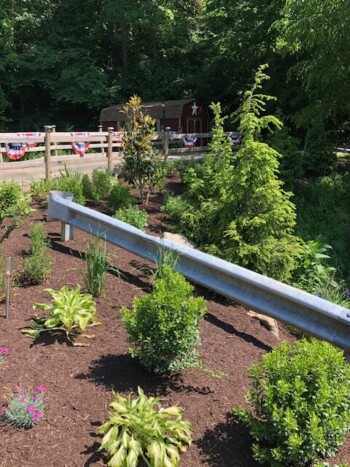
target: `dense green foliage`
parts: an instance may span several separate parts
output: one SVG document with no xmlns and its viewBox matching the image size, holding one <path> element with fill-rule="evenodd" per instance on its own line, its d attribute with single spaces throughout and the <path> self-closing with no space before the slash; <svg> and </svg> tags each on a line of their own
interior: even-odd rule
<svg viewBox="0 0 350 467">
<path fill-rule="evenodd" d="M 52 268 L 52 257 L 47 236 L 42 223 L 34 223 L 30 225 L 29 236 L 31 243 L 29 254 L 24 263 L 24 272 L 23 270 L 24 279 L 34 285 L 43 283 L 50 275 Z"/>
<path fill-rule="evenodd" d="M 161 166 L 159 158 L 155 155 L 152 145 L 152 139 L 154 135 L 154 121 L 149 115 L 145 114 L 141 111 L 141 99 L 134 95 L 125 105 L 122 110 L 125 114 L 126 119 L 123 151 L 123 171 L 125 179 L 139 190 L 141 203 L 143 203 L 146 189 L 148 193 L 157 182 L 159 177 L 158 176 Z"/>
<path fill-rule="evenodd" d="M 147 223 L 148 219 L 148 215 L 146 211 L 137 206 L 130 205 L 126 207 L 117 209 L 114 215 L 114 217 L 135 227 L 143 231 Z"/>
<path fill-rule="evenodd" d="M 148 369 L 156 373 L 175 372 L 197 364 L 198 360 L 197 347 L 200 343 L 199 324 L 206 311 L 206 306 L 203 298 L 196 298 L 192 296 L 193 286 L 188 283 L 182 275 L 176 272 L 167 264 L 161 264 L 153 282 L 153 290 L 150 294 L 135 298 L 131 310 L 123 307 L 121 311 L 123 320 L 132 345 L 131 352 L 133 356 L 137 356 L 142 364 Z"/>
<path fill-rule="evenodd" d="M 180 463 L 180 453 L 187 450 L 187 446 L 191 444 L 191 426 L 189 422 L 182 420 L 183 409 L 177 406 L 172 406 L 168 408 L 162 408 L 159 403 L 159 399 L 154 397 L 147 397 L 139 386 L 138 391 L 139 397 L 134 399 L 115 394 L 115 399 L 110 405 L 114 411 L 109 414 L 109 420 L 99 427 L 99 432 L 103 435 L 100 450 L 105 449 L 110 459 L 107 466 L 119 466 L 136 467 L 143 460 L 146 465 L 152 467 L 160 466 L 177 467 Z"/>
<path fill-rule="evenodd" d="M 192 96 L 207 103 L 220 101 L 226 114 L 238 107 L 241 89 L 246 89 L 259 63 L 269 62 L 271 69 L 270 93 L 277 96 L 279 104 L 293 128 L 314 157 L 313 143 L 345 141 L 349 136 L 349 76 L 348 29 L 350 10 L 349 2 L 342 0 L 288 0 L 243 0 L 235 2 L 228 0 L 145 0 L 141 1 L 105 0 L 98 2 L 77 0 L 51 1 L 34 0 L 30 1 L 2 2 L 0 35 L 2 80 L 0 88 L 0 129 L 41 130 L 44 124 L 54 124 L 63 129 L 96 129 L 101 108 L 126 101 L 134 94 L 140 95 L 143 101 L 175 99 Z"/>
<path fill-rule="evenodd" d="M 275 117 L 268 115 L 260 116 L 271 97 L 259 94 L 262 81 L 267 78 L 262 67 L 258 71 L 253 87 L 245 93 L 243 102 L 237 113 L 239 121 L 239 129 L 245 135 L 239 152 L 233 152 L 230 141 L 224 133 L 223 126 L 224 119 L 220 115 L 220 107 L 216 105 L 212 106 L 215 118 L 210 154 L 201 166 L 190 167 L 183 176 L 188 189 L 179 202 L 169 197 L 166 207 L 167 212 L 175 216 L 176 227 L 208 251 L 227 260 L 278 279 L 285 280 L 290 277 L 300 253 L 299 239 L 293 235 L 296 217 L 294 205 L 290 201 L 291 194 L 283 191 L 282 182 L 278 179 L 279 153 L 257 138 L 264 129 L 281 126 L 281 122 Z"/>
<path fill-rule="evenodd" d="M 254 457 L 260 462 L 273 466 L 303 466 L 320 457 L 332 456 L 344 441 L 346 434 L 350 429 L 350 403 L 349 399 L 350 381 L 350 367 L 346 362 L 342 352 L 326 342 L 301 340 L 293 346 L 284 343 L 263 357 L 262 363 L 253 366 L 250 371 L 251 389 L 248 393 L 248 399 L 253 409 L 253 413 L 241 408 L 235 408 L 234 411 L 249 428 L 253 437 L 256 441 L 253 446 Z"/>
</svg>

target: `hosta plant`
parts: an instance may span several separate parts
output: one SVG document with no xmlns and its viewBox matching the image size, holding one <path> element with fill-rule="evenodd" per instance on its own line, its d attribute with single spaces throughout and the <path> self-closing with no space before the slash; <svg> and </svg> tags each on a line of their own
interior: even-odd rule
<svg viewBox="0 0 350 467">
<path fill-rule="evenodd" d="M 109 405 L 115 410 L 109 414 L 109 420 L 99 428 L 99 433 L 103 435 L 100 450 L 105 449 L 110 459 L 108 463 L 109 467 L 135 467 L 139 465 L 139 461 L 143 461 L 146 466 L 153 467 L 174 467 L 180 464 L 180 453 L 186 451 L 187 446 L 191 444 L 191 426 L 189 422 L 182 420 L 183 409 L 177 406 L 166 408 L 160 407 L 158 398 L 146 396 L 140 387 L 138 389 L 139 398 L 134 399 L 115 394 L 115 400 Z"/>
<path fill-rule="evenodd" d="M 23 329 L 23 333 L 34 339 L 38 337 L 41 332 L 48 331 L 61 331 L 65 332 L 69 342 L 78 334 L 85 330 L 89 326 L 100 323 L 96 316 L 96 305 L 91 295 L 82 293 L 79 285 L 74 289 L 70 289 L 64 285 L 60 290 L 56 291 L 52 289 L 46 289 L 46 291 L 52 298 L 51 303 L 36 303 L 32 308 L 48 312 L 48 317 L 34 317 L 34 325 L 29 329 Z"/>
<path fill-rule="evenodd" d="M 350 429 L 350 367 L 346 362 L 342 352 L 327 342 L 300 340 L 294 346 L 284 343 L 263 357 L 262 363 L 253 366 L 250 371 L 251 389 L 248 393 L 248 399 L 253 409 L 252 413 L 242 408 L 235 408 L 234 411 L 241 421 L 248 426 L 255 441 L 253 445 L 253 455 L 258 462 L 277 467 L 308 465 L 316 459 L 334 455 L 344 441 L 346 434 Z"/>
<path fill-rule="evenodd" d="M 37 386 L 35 391 L 30 390 L 19 386 L 17 387 L 7 395 L 7 403 L 2 406 L 2 416 L 4 421 L 18 428 L 30 428 L 39 422 L 43 417 L 45 409 L 45 400 L 44 395 L 46 390 L 45 386 Z"/>
</svg>

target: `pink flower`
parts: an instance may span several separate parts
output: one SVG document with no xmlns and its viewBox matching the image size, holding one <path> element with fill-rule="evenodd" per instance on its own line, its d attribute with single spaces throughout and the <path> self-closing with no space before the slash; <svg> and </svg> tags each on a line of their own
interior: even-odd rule
<svg viewBox="0 0 350 467">
<path fill-rule="evenodd" d="M 8 352 L 8 348 L 4 347 L 5 346 L 0 346 L 0 355 L 6 355 Z"/>
<path fill-rule="evenodd" d="M 3 405 L 1 410 L 1 414 L 4 415 L 6 414 L 7 410 L 7 406 Z"/>
<path fill-rule="evenodd" d="M 36 411 L 36 409 L 34 405 L 29 405 L 27 409 L 29 413 L 35 413 Z"/>
<path fill-rule="evenodd" d="M 42 414 L 39 410 L 35 410 L 31 417 L 33 421 L 37 421 L 42 415 Z"/>
<path fill-rule="evenodd" d="M 36 387 L 36 391 L 40 392 L 44 392 L 46 391 L 46 387 L 42 385 L 40 385 Z"/>
<path fill-rule="evenodd" d="M 20 401 L 18 402 L 22 404 L 25 403 L 25 398 L 26 397 L 23 396 L 19 397 L 18 401 Z"/>
</svg>

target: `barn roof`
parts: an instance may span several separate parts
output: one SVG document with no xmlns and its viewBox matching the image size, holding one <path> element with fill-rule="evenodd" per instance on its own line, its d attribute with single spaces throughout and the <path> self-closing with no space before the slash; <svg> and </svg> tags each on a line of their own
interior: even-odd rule
<svg viewBox="0 0 350 467">
<path fill-rule="evenodd" d="M 149 115 L 153 118 L 159 120 L 163 118 L 180 118 L 182 114 L 183 106 L 195 100 L 196 99 L 191 99 L 171 100 L 160 102 L 145 102 L 141 104 L 141 108 L 142 112 Z M 100 121 L 125 121 L 125 114 L 121 112 L 121 111 L 125 104 L 121 104 L 102 109 L 100 116 Z"/>
</svg>

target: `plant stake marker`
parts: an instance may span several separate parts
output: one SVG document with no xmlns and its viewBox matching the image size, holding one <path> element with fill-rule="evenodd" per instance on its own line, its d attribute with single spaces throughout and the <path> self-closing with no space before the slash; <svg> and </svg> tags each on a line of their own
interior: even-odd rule
<svg viewBox="0 0 350 467">
<path fill-rule="evenodd" d="M 10 256 L 6 257 L 5 270 L 6 290 L 6 318 L 9 318 L 10 295 L 10 286 L 12 270 L 12 258 L 13 257 Z"/>
</svg>

